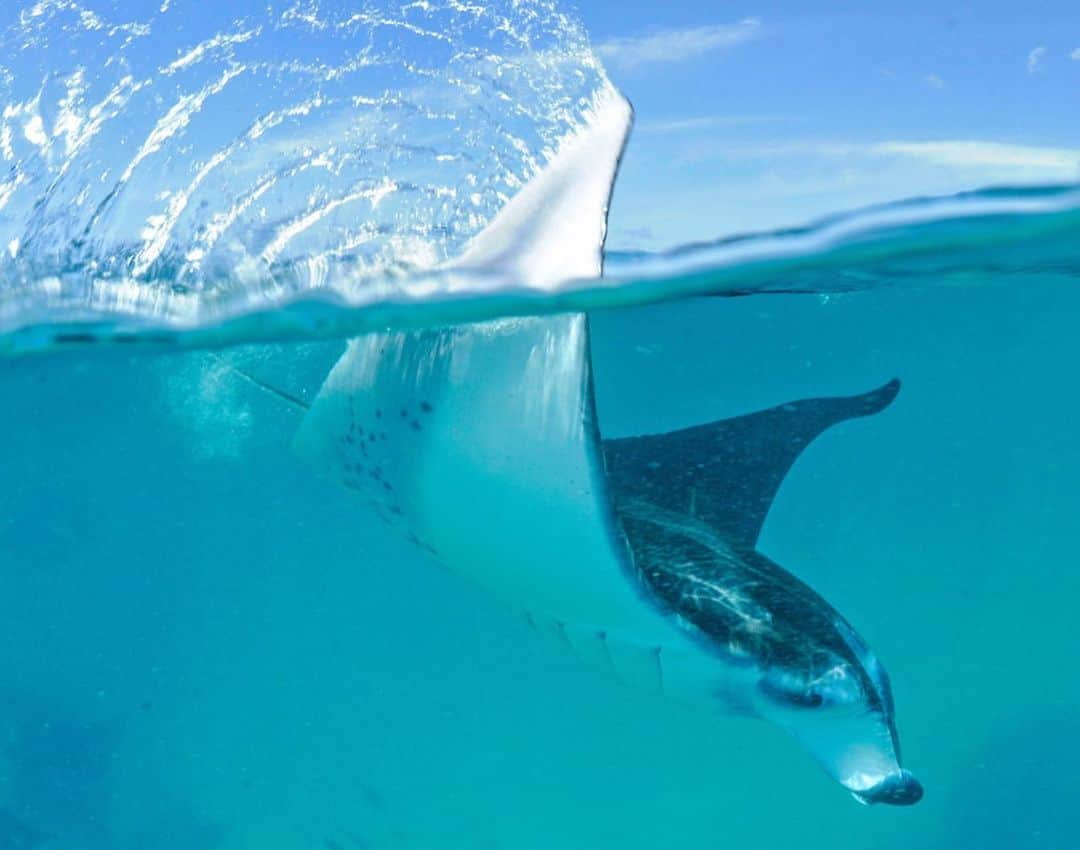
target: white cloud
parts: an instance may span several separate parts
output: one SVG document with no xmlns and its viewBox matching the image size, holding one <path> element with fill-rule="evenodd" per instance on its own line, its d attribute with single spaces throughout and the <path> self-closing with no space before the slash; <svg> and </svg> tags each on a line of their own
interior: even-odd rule
<svg viewBox="0 0 1080 850">
<path fill-rule="evenodd" d="M 743 148 L 727 148 L 718 154 L 731 159 L 814 158 L 841 158 L 851 161 L 868 158 L 901 160 L 959 173 L 979 172 L 989 175 L 988 179 L 1010 179 L 1010 175 L 1051 180 L 1080 180 L 1080 148 L 1029 146 L 978 140 L 909 141 L 891 140 L 871 143 L 789 142 Z"/>
<path fill-rule="evenodd" d="M 1042 70 L 1042 64 L 1048 49 L 1044 46 L 1038 46 L 1031 50 L 1027 59 L 1027 70 L 1029 74 L 1034 74 Z"/>
<path fill-rule="evenodd" d="M 1080 47 L 1074 49 L 1070 54 L 1070 58 L 1075 61 L 1080 61 Z"/>
<path fill-rule="evenodd" d="M 690 60 L 720 49 L 735 47 L 756 37 L 759 33 L 761 25 L 757 18 L 748 18 L 731 24 L 718 24 L 687 28 L 662 30 L 639 36 L 610 38 L 595 45 L 595 52 L 612 65 L 627 69 L 650 63 L 673 63 Z"/>
<path fill-rule="evenodd" d="M 939 76 L 935 74 L 930 74 L 924 77 L 924 81 L 933 88 L 940 89 L 945 88 L 945 81 Z"/>
<path fill-rule="evenodd" d="M 785 121 L 790 120 L 779 116 L 731 115 L 713 115 L 644 123 L 638 128 L 638 132 L 665 133 L 689 132 L 697 130 L 719 127 L 732 127 L 758 125 Z"/>
<path fill-rule="evenodd" d="M 916 142 L 893 141 L 874 144 L 868 147 L 869 152 L 880 155 L 892 155 L 919 159 L 931 164 L 951 167 L 1004 168 L 1056 172 L 1076 175 L 1080 170 L 1080 149 L 1028 146 L 982 141 L 964 140 L 954 141 Z"/>
</svg>

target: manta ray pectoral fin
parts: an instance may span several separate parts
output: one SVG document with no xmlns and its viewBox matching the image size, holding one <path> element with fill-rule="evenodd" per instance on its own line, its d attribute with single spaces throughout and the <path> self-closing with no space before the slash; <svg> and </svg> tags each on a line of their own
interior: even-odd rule
<svg viewBox="0 0 1080 850">
<path fill-rule="evenodd" d="M 550 290 L 571 279 L 597 276 L 601 270 L 609 201 L 623 151 L 634 118 L 631 104 L 610 85 L 598 92 L 582 126 L 564 142 L 545 168 L 512 197 L 486 228 L 474 237 L 459 258 L 443 266 L 448 270 L 481 270 L 487 274 L 496 273 L 493 279 L 517 287 Z"/>
<path fill-rule="evenodd" d="M 750 414 L 663 434 L 602 441 L 608 481 L 615 497 L 643 499 L 664 510 L 695 515 L 730 540 L 753 548 L 781 483 L 800 453 L 820 434 L 836 423 L 877 413 L 886 408 L 898 394 L 901 382 L 895 379 L 876 389 L 856 396 L 805 399 Z"/>
<path fill-rule="evenodd" d="M 547 165 L 504 205 L 488 226 L 472 238 L 461 255 L 443 265 L 448 293 L 454 291 L 458 272 L 474 289 L 483 279 L 494 281 L 493 286 L 550 290 L 572 279 L 594 277 L 601 273 L 608 207 L 622 152 L 634 121 L 631 103 L 609 85 L 597 93 L 578 130 L 565 139 Z M 378 403 L 397 408 L 422 390 L 419 378 L 401 364 L 400 344 L 413 349 L 429 347 L 428 357 L 448 360 L 454 349 L 470 345 L 468 340 L 456 344 L 451 335 L 422 329 L 411 335 L 384 334 L 385 344 L 370 341 L 350 348 L 333 370 L 325 390 L 339 391 L 336 380 L 352 381 L 351 393 L 370 390 L 377 381 L 384 398 Z M 313 406 L 275 381 L 264 380 L 251 371 L 222 359 L 221 363 L 243 381 L 304 415 Z M 498 415 L 498 410 L 475 410 L 475 416 L 485 418 Z M 549 326 L 561 329 L 565 322 L 555 317 Z M 470 337 L 470 331 L 463 328 L 457 336 Z M 517 383 L 521 370 L 507 378 Z M 542 321 L 534 320 L 531 327 L 542 327 Z M 488 333 L 481 324 L 478 334 Z"/>
<path fill-rule="evenodd" d="M 638 590 L 629 583 L 609 532 L 609 508 L 600 477 L 585 316 L 573 314 L 534 318 L 517 318 L 458 327 L 373 335 L 356 339 L 329 373 L 293 443 L 303 458 L 365 497 L 389 517 L 389 523 L 430 547 L 444 564 L 534 614 L 574 624 L 602 623 L 613 629 L 660 617 L 640 603 Z M 631 106 L 611 87 L 596 97 L 578 132 L 564 142 L 548 163 L 473 240 L 460 258 L 444 266 L 451 292 L 455 281 L 473 277 L 516 288 L 551 290 L 564 280 L 599 276 L 610 194 L 632 118 Z"/>
</svg>

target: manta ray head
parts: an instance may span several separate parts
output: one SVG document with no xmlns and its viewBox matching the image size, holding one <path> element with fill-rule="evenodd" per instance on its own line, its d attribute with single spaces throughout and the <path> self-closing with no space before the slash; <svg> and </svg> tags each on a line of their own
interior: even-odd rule
<svg viewBox="0 0 1080 850">
<path fill-rule="evenodd" d="M 758 684 L 758 714 L 790 731 L 833 778 L 864 804 L 912 805 L 923 797 L 923 788 L 916 778 L 901 766 L 899 742 L 895 726 L 893 701 L 887 672 L 870 649 L 847 622 L 837 614 L 831 625 L 822 623 L 809 638 L 797 666 L 781 662 L 766 666 Z"/>
</svg>

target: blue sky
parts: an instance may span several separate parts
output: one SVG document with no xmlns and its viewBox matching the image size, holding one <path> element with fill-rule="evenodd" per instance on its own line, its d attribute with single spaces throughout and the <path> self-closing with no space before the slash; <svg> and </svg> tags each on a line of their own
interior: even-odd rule
<svg viewBox="0 0 1080 850">
<path fill-rule="evenodd" d="M 1080 182 L 1080 4 L 1075 1 L 1018 3 L 836 2 L 713 3 L 702 0 L 670 0 L 662 4 L 608 0 L 583 0 L 576 7 L 613 79 L 635 104 L 638 124 L 624 164 L 612 216 L 611 246 L 652 248 L 731 233 L 800 223 L 831 212 L 902 197 L 945 193 L 987 185 Z"/>
</svg>

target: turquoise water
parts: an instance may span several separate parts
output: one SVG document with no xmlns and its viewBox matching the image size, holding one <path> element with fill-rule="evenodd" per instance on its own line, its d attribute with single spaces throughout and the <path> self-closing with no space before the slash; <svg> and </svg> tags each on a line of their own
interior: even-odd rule
<svg viewBox="0 0 1080 850">
<path fill-rule="evenodd" d="M 1075 436 L 1080 191 L 1074 185 L 993 189 L 839 215 L 809 226 L 652 252 L 609 252 L 603 278 L 569 279 L 542 293 L 481 269 L 453 279 L 435 265 L 454 256 L 581 121 L 607 80 L 577 23 L 552 4 L 423 5 L 356 16 L 346 3 L 199 14 L 156 2 L 104 5 L 100 20 L 67 3 L 45 3 L 1 21 L 9 56 L 0 76 L 11 152 L 0 195 L 0 529 L 0 850 L 377 850 L 381 848 L 713 848 L 1061 848 L 1073 844 L 1080 718 L 1075 615 L 1080 453 Z M 605 437 L 664 432 L 812 396 L 860 393 L 898 376 L 904 387 L 888 411 L 834 427 L 801 455 L 772 507 L 758 548 L 817 589 L 857 627 L 890 671 L 905 762 L 927 789 L 916 807 L 859 806 L 786 734 L 758 720 L 723 718 L 634 690 L 581 664 L 565 647 L 386 528 L 362 498 L 313 474 L 292 450 L 300 418 L 355 333 L 587 309 L 599 423 Z"/>
<path fill-rule="evenodd" d="M 675 832 L 685 846 L 1066 847 L 1074 828 L 1067 803 L 1076 793 L 1077 652 L 1071 611 L 1078 591 L 1073 527 L 1080 459 L 1075 440 L 1077 401 L 1067 365 L 1075 360 L 1075 286 L 1033 286 L 704 300 L 593 316 L 599 400 L 604 429 L 622 433 L 745 411 L 814 392 L 857 391 L 899 374 L 905 387 L 889 412 L 837 427 L 806 452 L 783 487 L 765 528 L 761 549 L 813 584 L 859 627 L 891 671 L 906 761 L 928 788 L 925 800 L 911 810 L 857 806 L 785 735 L 760 722 L 711 717 L 607 681 L 540 637 L 516 616 L 386 533 L 359 501 L 309 475 L 288 450 L 296 413 L 219 366 L 222 355 L 283 375 L 301 392 L 337 347 L 267 347 L 220 355 L 73 355 L 8 361 L 4 371 L 2 528 L 7 806 L 19 805 L 67 847 L 317 847 L 358 837 L 369 847 L 654 847 Z"/>
</svg>

